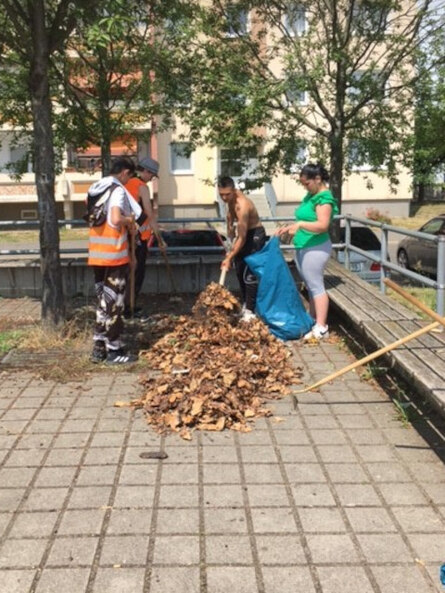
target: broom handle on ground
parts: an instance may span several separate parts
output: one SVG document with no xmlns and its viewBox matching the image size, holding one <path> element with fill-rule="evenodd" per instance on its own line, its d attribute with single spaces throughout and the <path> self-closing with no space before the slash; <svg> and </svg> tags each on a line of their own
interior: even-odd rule
<svg viewBox="0 0 445 593">
<path fill-rule="evenodd" d="M 158 242 L 158 245 L 163 257 L 167 270 L 173 292 L 177 295 L 177 290 L 170 264 L 162 238 L 158 230 L 154 230 L 154 233 Z"/>
<path fill-rule="evenodd" d="M 314 384 L 303 389 L 291 392 L 294 394 L 300 394 L 317 388 L 360 366 L 361 366 L 378 357 L 426 333 L 439 326 L 439 322 L 435 322 L 419 329 L 405 337 L 398 340 L 351 364 L 338 371 L 335 372 Z"/>
</svg>

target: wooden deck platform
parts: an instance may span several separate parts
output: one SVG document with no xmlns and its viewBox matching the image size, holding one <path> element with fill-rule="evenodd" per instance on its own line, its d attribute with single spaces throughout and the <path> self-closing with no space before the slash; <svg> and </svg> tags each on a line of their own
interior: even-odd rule
<svg viewBox="0 0 445 593">
<path fill-rule="evenodd" d="M 388 345 L 431 323 L 421 319 L 419 315 L 380 292 L 377 288 L 362 280 L 355 274 L 349 272 L 335 260 L 330 260 L 326 270 L 325 279 L 333 310 L 354 327 L 354 329 L 377 349 Z M 445 329 L 438 328 L 393 350 L 386 356 L 395 371 L 412 386 L 444 416 L 445 412 Z"/>
</svg>

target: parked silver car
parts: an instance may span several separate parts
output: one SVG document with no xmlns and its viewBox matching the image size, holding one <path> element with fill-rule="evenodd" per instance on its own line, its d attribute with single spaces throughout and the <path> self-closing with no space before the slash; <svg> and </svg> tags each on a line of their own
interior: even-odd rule
<svg viewBox="0 0 445 593">
<path fill-rule="evenodd" d="M 363 279 L 371 283 L 376 284 L 380 282 L 380 263 L 371 260 L 360 254 L 350 251 L 349 255 L 350 265 L 350 271 L 358 274 Z M 381 258 L 381 243 L 379 239 L 370 228 L 363 226 L 353 226 L 351 229 L 351 244 L 377 257 Z M 344 264 L 345 258 L 344 249 L 338 250 L 337 258 L 340 263 Z M 340 228 L 340 236 L 341 242 L 345 242 L 345 227 Z"/>
<path fill-rule="evenodd" d="M 408 236 L 401 240 L 397 248 L 397 261 L 400 266 L 404 268 L 424 272 L 435 276 L 437 273 L 437 243 L 430 240 L 417 238 Z M 421 232 L 436 235 L 445 235 L 445 214 L 441 214 L 428 221 L 418 230 Z"/>
</svg>

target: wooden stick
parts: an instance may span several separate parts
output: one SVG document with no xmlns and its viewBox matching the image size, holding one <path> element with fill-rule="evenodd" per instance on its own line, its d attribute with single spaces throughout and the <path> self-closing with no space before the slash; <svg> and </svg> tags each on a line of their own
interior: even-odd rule
<svg viewBox="0 0 445 593">
<path fill-rule="evenodd" d="M 227 269 L 225 268 L 221 270 L 220 278 L 219 279 L 219 284 L 223 286 L 224 286 L 225 282 L 226 275 L 227 273 Z"/>
<path fill-rule="evenodd" d="M 130 278 L 130 312 L 132 318 L 134 314 L 135 302 L 135 281 L 136 259 L 135 255 L 136 245 L 136 237 L 135 216 L 133 213 L 131 216 L 132 220 L 131 231 L 130 229 L 131 239 L 131 255 Z"/>
<path fill-rule="evenodd" d="M 321 380 L 310 386 L 300 390 L 291 392 L 294 394 L 304 393 L 310 391 L 319 387 L 358 367 L 363 365 L 372 360 L 424 334 L 436 328 L 440 325 L 439 322 L 435 322 L 419 329 L 405 337 L 400 339 L 349 365 L 340 370 L 335 372 Z"/>
<path fill-rule="evenodd" d="M 167 255 L 165 247 L 161 236 L 158 231 L 153 231 L 157 239 L 159 248 L 162 254 L 167 270 L 173 292 L 177 295 L 177 290 L 173 275 Z"/>
<path fill-rule="evenodd" d="M 404 290 L 397 284 L 391 280 L 385 277 L 384 283 L 390 288 L 399 294 L 412 304 L 416 306 L 428 315 L 439 323 L 445 326 L 445 318 L 441 316 L 416 298 Z"/>
</svg>

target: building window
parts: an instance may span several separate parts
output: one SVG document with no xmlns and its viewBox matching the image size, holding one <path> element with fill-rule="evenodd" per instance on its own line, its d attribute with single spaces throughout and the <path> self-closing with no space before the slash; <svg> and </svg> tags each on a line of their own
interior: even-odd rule
<svg viewBox="0 0 445 593">
<path fill-rule="evenodd" d="M 306 142 L 303 140 L 296 139 L 296 143 L 295 148 L 290 154 L 290 159 L 288 164 L 285 168 L 285 173 L 294 175 L 299 173 L 301 169 L 308 159 L 308 148 Z"/>
<path fill-rule="evenodd" d="M 10 146 L 9 155 L 9 161 L 2 166 L 2 171 L 12 174 L 21 175 L 29 172 L 33 172 L 33 164 L 30 155 L 30 149 L 28 145 L 18 144 L 14 146 Z"/>
<path fill-rule="evenodd" d="M 229 4 L 226 9 L 226 36 L 233 38 L 241 36 L 245 36 L 248 32 L 249 24 L 249 20 L 248 11 L 238 6 L 233 4 Z"/>
<path fill-rule="evenodd" d="M 360 2 L 354 3 L 352 19 L 353 29 L 356 34 L 369 35 L 369 34 L 378 35 L 384 34 L 387 27 L 390 8 L 386 5 L 390 3 L 376 2 L 373 0 L 363 0 Z"/>
<path fill-rule="evenodd" d="M 239 152 L 235 149 L 230 149 L 220 148 L 220 172 L 221 176 L 228 176 L 232 178 L 237 178 L 241 177 L 243 173 L 244 165 L 241 157 Z"/>
<path fill-rule="evenodd" d="M 299 36 L 303 35 L 307 27 L 306 12 L 304 8 L 298 4 L 291 3 L 287 9 L 284 15 L 283 21 L 283 25 L 286 31 L 289 36 Z"/>
<path fill-rule="evenodd" d="M 380 101 L 385 99 L 389 91 L 389 86 L 388 81 L 384 81 L 382 78 L 381 72 L 377 70 L 371 71 L 361 70 L 353 73 L 351 84 L 347 90 L 347 96 L 353 100 L 357 100 L 364 96 L 369 98 L 374 101 Z"/>
<path fill-rule="evenodd" d="M 305 89 L 306 85 L 306 81 L 303 79 L 297 76 L 292 72 L 285 72 L 285 91 L 284 91 L 287 102 L 289 106 L 296 105 L 303 105 L 307 104 L 308 100 L 308 94 Z"/>
<path fill-rule="evenodd" d="M 289 105 L 307 105 L 307 95 L 306 91 L 294 88 L 291 88 L 286 91 L 286 97 Z"/>
<path fill-rule="evenodd" d="M 347 157 L 349 168 L 353 171 L 377 171 L 385 168 L 385 160 L 381 152 L 381 148 L 376 145 L 374 151 L 372 144 L 366 143 L 360 139 L 350 139 L 348 144 Z"/>
<path fill-rule="evenodd" d="M 174 174 L 188 173 L 192 173 L 192 167 L 191 156 L 190 143 L 184 142 L 176 142 L 170 144 L 170 160 L 171 172 Z"/>
</svg>

